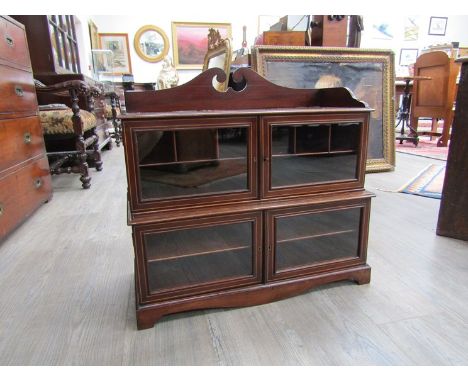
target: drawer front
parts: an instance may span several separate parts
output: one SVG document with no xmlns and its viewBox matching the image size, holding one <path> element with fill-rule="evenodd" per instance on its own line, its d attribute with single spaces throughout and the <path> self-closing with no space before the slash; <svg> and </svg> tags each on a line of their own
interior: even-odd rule
<svg viewBox="0 0 468 382">
<path fill-rule="evenodd" d="M 38 117 L 34 116 L 32 117 L 13 119 L 0 120 L 0 146 L 2 149 L 2 154 L 0 157 L 0 173 L 12 166 L 44 153 L 44 143 L 41 125 Z"/>
<path fill-rule="evenodd" d="M 37 103 L 34 83 L 32 74 L 29 72 L 2 65 L 4 66 L 0 66 L 0 113 L 21 112 L 37 112 Z"/>
<path fill-rule="evenodd" d="M 50 197 L 51 193 L 51 180 L 47 158 L 43 157 L 23 168 L 0 179 L 0 239 L 1 239 L 29 216 L 38 207 Z"/>
<path fill-rule="evenodd" d="M 0 58 L 13 63 L 18 64 L 27 68 L 30 68 L 30 63 L 28 47 L 24 29 L 14 24 L 2 17 L 0 17 Z"/>
<path fill-rule="evenodd" d="M 140 291 L 139 295 L 143 302 L 154 301 L 187 296 L 207 292 L 260 283 L 262 278 L 261 243 L 261 212 L 233 215 L 226 215 L 221 218 L 204 218 L 186 221 L 135 227 L 134 234 L 137 257 L 137 279 Z"/>
<path fill-rule="evenodd" d="M 269 211 L 266 218 L 267 222 L 266 245 L 267 250 L 268 276 L 270 280 L 280 279 L 328 271 L 348 265 L 364 264 L 366 260 L 367 241 L 370 203 L 370 198 L 360 201 L 342 202 L 309 207 L 293 208 Z"/>
</svg>

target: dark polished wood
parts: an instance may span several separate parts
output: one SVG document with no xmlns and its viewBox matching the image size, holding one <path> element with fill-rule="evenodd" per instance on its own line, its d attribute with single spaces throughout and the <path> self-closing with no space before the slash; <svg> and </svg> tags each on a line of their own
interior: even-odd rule
<svg viewBox="0 0 468 382">
<path fill-rule="evenodd" d="M 32 116 L 28 117 L 15 119 L 0 119 L 0 138 L 2 154 L 0 157 L 0 173 L 16 165 L 20 164 L 26 159 L 38 157 L 44 155 L 44 141 L 42 135 L 42 128 L 37 116 Z"/>
<path fill-rule="evenodd" d="M 140 306 L 137 311 L 137 325 L 138 329 L 148 329 L 153 327 L 155 323 L 163 316 L 169 314 L 200 309 L 219 308 L 227 308 L 244 307 L 265 304 L 301 294 L 315 287 L 325 284 L 346 280 L 353 281 L 359 285 L 370 283 L 371 271 L 370 265 L 365 264 L 322 273 L 300 278 L 293 278 L 272 283 L 230 289 L 220 292 L 215 292 L 208 294 L 203 294 L 193 297 L 188 297 L 175 300 L 149 304 L 145 306 Z"/>
<path fill-rule="evenodd" d="M 468 111 L 466 105 L 468 105 L 468 56 L 458 60 L 462 65 L 461 72 L 456 101 L 456 106 L 448 155 L 442 195 L 437 226 L 437 234 L 463 240 L 468 240 L 468 128 Z"/>
<path fill-rule="evenodd" d="M 53 36 L 49 21 L 47 15 L 12 15 L 13 18 L 25 26 L 27 37 L 29 44 L 29 54 L 31 58 L 32 68 L 35 75 L 42 73 L 54 74 L 79 73 L 79 58 L 77 50 L 71 53 L 68 38 Z M 63 60 L 68 60 L 68 53 L 73 56 L 76 63 L 75 70 L 72 70 L 72 64 L 68 70 L 63 63 L 61 66 L 56 54 L 63 54 Z M 54 46 L 56 46 L 59 53 L 54 53 Z M 69 27 L 74 29 L 74 25 L 66 25 L 67 29 Z M 61 24 L 67 24 L 64 19 Z M 76 42 L 76 32 L 73 40 Z M 59 50 L 63 45 L 64 51 Z M 56 37 L 60 41 L 57 45 Z M 62 18 L 65 16 L 58 16 Z"/>
<path fill-rule="evenodd" d="M 397 123 L 395 127 L 397 129 L 401 123 L 400 135 L 396 137 L 396 140 L 399 140 L 401 145 L 405 139 L 406 140 L 413 141 L 416 147 L 419 140 L 417 130 L 417 126 L 413 128 L 410 124 L 410 116 L 411 94 L 412 83 L 416 81 L 425 80 L 430 80 L 432 77 L 414 76 L 406 76 L 402 77 L 397 77 L 396 80 L 405 82 L 405 85 L 402 96 L 401 105 L 397 113 Z M 408 133 L 407 135 L 405 127 L 409 129 Z"/>
<path fill-rule="evenodd" d="M 113 124 L 106 119 L 105 112 L 106 98 L 106 94 L 110 94 L 104 84 L 81 74 L 63 74 L 59 75 L 39 74 L 35 74 L 35 78 L 45 84 L 49 86 L 57 85 L 61 86 L 68 81 L 82 81 L 90 88 L 95 88 L 97 89 L 92 98 L 85 93 L 78 94 L 78 106 L 82 109 L 92 112 L 96 118 L 96 125 L 95 132 L 98 138 L 98 148 L 100 152 L 103 149 L 112 149 L 112 144 L 110 130 Z M 69 94 L 57 92 L 44 92 L 38 94 L 38 101 L 40 105 L 54 104 L 59 103 L 65 104 L 72 108 L 72 102 Z"/>
<path fill-rule="evenodd" d="M 47 159 L 43 155 L 37 159 L 25 163 L 26 164 L 12 172 L 4 172 L 0 173 L 0 239 L 1 240 L 9 233 L 31 215 L 38 207 L 51 198 L 52 189 L 48 163 Z"/>
<path fill-rule="evenodd" d="M 39 121 L 37 103 L 25 31 L 21 24 L 7 16 L 0 16 L 0 125 L 0 241 L 34 212 L 40 206 L 52 197 L 51 181 L 45 151 L 42 128 Z"/>
<path fill-rule="evenodd" d="M 209 69 L 185 85 L 160 91 L 129 91 L 125 93 L 127 113 L 120 115 L 123 127 L 128 186 L 128 223 L 132 226 L 135 255 L 135 281 L 138 329 L 150 328 L 162 315 L 194 309 L 247 306 L 273 301 L 304 292 L 317 285 L 342 280 L 366 283 L 370 281 L 370 268 L 366 263 L 367 242 L 371 194 L 363 190 L 370 109 L 344 88 L 295 90 L 274 85 L 249 69 L 239 69 L 233 77 L 240 86 L 220 93 L 211 86 L 214 75 L 221 83 L 223 74 L 219 69 Z"/>
<path fill-rule="evenodd" d="M 225 82 L 226 76 L 222 69 L 214 68 L 204 72 L 185 84 L 174 88 L 155 91 L 131 91 L 125 92 L 125 101 L 127 114 L 146 112 L 165 112 L 195 110 L 238 110 L 286 108 L 314 107 L 334 107 L 367 108 L 365 103 L 355 99 L 347 89 L 343 88 L 313 89 L 295 89 L 283 87 L 267 81 L 255 71 L 245 68 L 238 69 L 232 76 L 234 82 L 243 84 L 248 82 L 249 86 L 236 90 L 230 88 L 225 92 L 219 92 L 211 86 L 211 80 L 216 76 L 218 82 Z M 177 100 L 176 104 L 173 99 Z"/>
<path fill-rule="evenodd" d="M 98 88 L 90 87 L 83 81 L 75 80 L 71 80 L 61 83 L 43 87 L 38 87 L 36 91 L 38 95 L 47 95 L 51 94 L 64 97 L 69 100 L 72 112 L 73 134 L 50 134 L 46 136 L 46 145 L 50 163 L 50 169 L 52 174 L 57 175 L 64 173 L 73 173 L 80 174 L 80 180 L 84 189 L 89 189 L 91 185 L 91 179 L 88 169 L 88 162 L 91 158 L 97 171 L 101 171 L 103 165 L 99 148 L 99 139 L 96 133 L 96 126 L 85 133 L 84 126 L 80 113 L 79 100 L 80 95 L 89 100 L 88 103 L 93 104 L 93 95 L 99 95 L 100 91 Z"/>
</svg>

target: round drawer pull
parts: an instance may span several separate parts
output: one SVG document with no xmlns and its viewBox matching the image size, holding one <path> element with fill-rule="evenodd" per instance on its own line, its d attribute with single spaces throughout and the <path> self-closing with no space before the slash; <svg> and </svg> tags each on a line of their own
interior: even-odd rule
<svg viewBox="0 0 468 382">
<path fill-rule="evenodd" d="M 24 96 L 24 92 L 22 87 L 18 85 L 15 86 L 15 91 L 16 95 L 20 97 Z"/>
<path fill-rule="evenodd" d="M 25 132 L 27 133 L 24 133 L 23 139 L 25 144 L 31 144 L 32 140 L 32 136 L 30 132 Z"/>
<path fill-rule="evenodd" d="M 0 203 L 0 217 L 3 215 L 4 211 L 4 207 L 2 203 Z"/>
<path fill-rule="evenodd" d="M 12 47 L 14 45 L 14 41 L 13 38 L 8 35 L 5 35 L 5 40 L 8 45 Z"/>
<path fill-rule="evenodd" d="M 38 189 L 42 186 L 43 182 L 41 178 L 36 178 L 34 181 L 34 186 L 37 190 Z"/>
</svg>

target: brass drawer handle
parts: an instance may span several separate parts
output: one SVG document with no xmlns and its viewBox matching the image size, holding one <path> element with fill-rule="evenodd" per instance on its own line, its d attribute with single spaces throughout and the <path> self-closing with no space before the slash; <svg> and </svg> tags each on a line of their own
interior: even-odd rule
<svg viewBox="0 0 468 382">
<path fill-rule="evenodd" d="M 20 97 L 24 96 L 24 92 L 22 87 L 18 85 L 15 86 L 15 91 L 16 95 Z"/>
<path fill-rule="evenodd" d="M 31 144 L 32 140 L 32 136 L 30 132 L 25 132 L 27 133 L 24 133 L 23 139 L 25 144 Z"/>
<path fill-rule="evenodd" d="M 0 203 L 0 217 L 3 215 L 4 211 L 4 207 L 2 203 Z"/>
<path fill-rule="evenodd" d="M 8 35 L 6 35 L 5 38 L 6 43 L 10 46 L 12 47 L 14 45 L 14 41 L 13 38 Z"/>
<path fill-rule="evenodd" d="M 34 181 L 34 186 L 37 190 L 38 189 L 42 186 L 43 182 L 41 178 L 36 178 Z"/>
</svg>

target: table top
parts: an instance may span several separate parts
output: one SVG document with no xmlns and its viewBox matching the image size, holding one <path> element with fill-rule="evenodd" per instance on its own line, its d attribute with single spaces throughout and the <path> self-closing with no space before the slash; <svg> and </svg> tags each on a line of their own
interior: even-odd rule
<svg viewBox="0 0 468 382">
<path fill-rule="evenodd" d="M 422 80 L 428 80 L 432 79 L 431 77 L 423 76 L 403 76 L 399 77 L 399 76 L 395 78 L 397 79 L 395 80 L 400 81 L 405 81 Z"/>
</svg>

